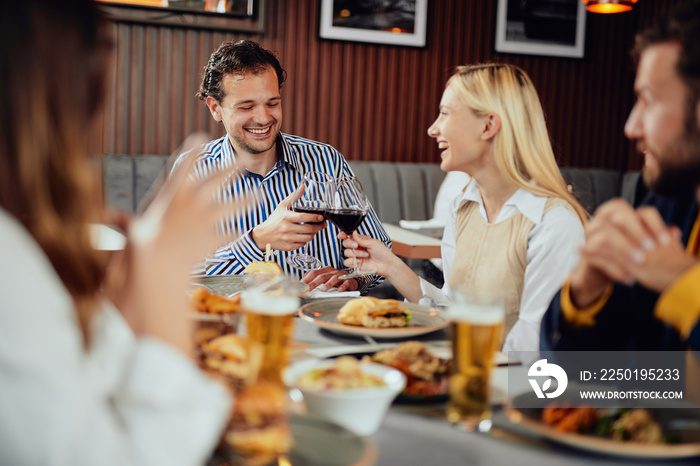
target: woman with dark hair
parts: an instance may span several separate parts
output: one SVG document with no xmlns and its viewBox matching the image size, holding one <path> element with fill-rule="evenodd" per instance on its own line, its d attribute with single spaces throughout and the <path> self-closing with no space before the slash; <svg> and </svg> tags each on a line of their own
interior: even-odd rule
<svg viewBox="0 0 700 466">
<path fill-rule="evenodd" d="M 91 246 L 88 226 L 104 219 L 99 172 L 87 154 L 86 141 L 93 120 L 102 102 L 107 62 L 112 45 L 96 5 L 91 0 L 29 0 L 4 4 L 0 22 L 0 271 L 0 464 L 90 465 L 123 464 L 201 464 L 211 452 L 226 421 L 230 403 L 225 390 L 204 376 L 189 358 L 191 336 L 186 314 L 189 269 L 220 242 L 215 224 L 233 208 L 214 202 L 226 175 L 218 172 L 198 183 L 188 176 L 197 150 L 157 194 L 147 212 L 127 226 L 127 246 L 109 267 Z"/>
</svg>

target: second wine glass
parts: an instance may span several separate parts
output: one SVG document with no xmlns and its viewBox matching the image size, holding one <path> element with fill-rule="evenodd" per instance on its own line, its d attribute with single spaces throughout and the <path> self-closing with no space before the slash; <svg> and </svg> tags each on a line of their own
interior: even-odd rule
<svg viewBox="0 0 700 466">
<path fill-rule="evenodd" d="M 356 230 L 363 221 L 370 209 L 370 204 L 359 181 L 354 177 L 344 177 L 335 180 L 335 191 L 331 205 L 326 214 L 327 219 L 334 223 L 336 226 L 349 236 Z M 374 271 L 360 271 L 353 250 L 353 265 L 354 270 L 350 273 L 337 277 L 341 279 L 355 278 L 374 273 Z"/>
<path fill-rule="evenodd" d="M 305 174 L 299 187 L 295 199 L 291 205 L 292 210 L 296 212 L 311 213 L 326 216 L 327 210 L 329 209 L 334 190 L 334 179 L 330 176 L 321 172 L 316 171 L 312 171 Z M 322 265 L 319 259 L 308 253 L 308 243 L 304 245 L 302 253 L 298 253 L 291 256 L 286 260 L 289 264 L 299 270 L 306 271 L 318 269 Z"/>
</svg>

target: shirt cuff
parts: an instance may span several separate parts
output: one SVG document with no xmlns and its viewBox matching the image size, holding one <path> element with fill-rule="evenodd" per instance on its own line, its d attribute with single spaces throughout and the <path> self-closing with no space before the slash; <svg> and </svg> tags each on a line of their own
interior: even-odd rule
<svg viewBox="0 0 700 466">
<path fill-rule="evenodd" d="M 436 305 L 443 305 L 449 302 L 448 298 L 442 290 L 436 287 L 432 284 L 423 278 L 419 276 L 419 281 L 421 293 L 423 297 L 422 299 L 426 299 L 428 302 L 432 302 Z"/>
<path fill-rule="evenodd" d="M 373 288 L 380 283 L 383 278 L 378 275 L 373 274 L 371 275 L 365 275 L 356 278 L 358 285 L 358 290 L 362 295 L 368 291 Z"/>
<path fill-rule="evenodd" d="M 233 253 L 233 242 L 226 245 L 221 247 L 220 247 L 211 255 L 207 256 L 206 261 L 224 261 L 234 259 L 235 257 Z"/>
<path fill-rule="evenodd" d="M 693 329 L 696 325 L 700 316 L 700 295 L 697 284 L 700 279 L 700 263 L 682 275 L 665 290 L 657 301 L 655 308 L 655 316 L 659 319 L 675 328 L 680 333 L 683 338 L 687 339 Z"/>
<path fill-rule="evenodd" d="M 591 327 L 595 325 L 595 318 L 600 312 L 608 300 L 613 290 L 613 286 L 608 286 L 602 296 L 596 301 L 586 308 L 580 309 L 576 307 L 571 299 L 570 292 L 570 279 L 567 279 L 562 288 L 560 295 L 560 307 L 565 320 L 568 324 L 574 327 Z"/>
<path fill-rule="evenodd" d="M 252 237 L 252 230 L 243 235 L 231 245 L 232 252 L 238 260 L 244 266 L 257 261 L 264 261 L 265 252 L 256 244 Z"/>
</svg>

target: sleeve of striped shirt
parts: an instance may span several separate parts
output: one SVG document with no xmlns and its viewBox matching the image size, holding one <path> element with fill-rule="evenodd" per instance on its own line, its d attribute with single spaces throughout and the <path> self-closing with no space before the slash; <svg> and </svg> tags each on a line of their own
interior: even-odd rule
<svg viewBox="0 0 700 466">
<path fill-rule="evenodd" d="M 224 274 L 241 274 L 250 263 L 258 261 L 264 261 L 264 251 L 259 248 L 252 238 L 251 234 L 252 230 L 247 232 L 231 243 L 220 248 L 214 253 L 213 257 L 206 260 L 206 273 L 209 275 Z"/>
</svg>

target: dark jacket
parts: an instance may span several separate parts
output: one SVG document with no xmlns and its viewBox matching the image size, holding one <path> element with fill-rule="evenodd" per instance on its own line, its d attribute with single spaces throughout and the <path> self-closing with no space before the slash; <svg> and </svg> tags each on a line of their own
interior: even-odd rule
<svg viewBox="0 0 700 466">
<path fill-rule="evenodd" d="M 540 349 L 544 351 L 571 351 L 588 350 L 611 351 L 643 351 L 666 350 L 679 351 L 687 349 L 700 350 L 700 325 L 696 324 L 686 342 L 675 329 L 654 317 L 653 312 L 659 294 L 640 285 L 628 286 L 616 284 L 613 292 L 605 306 L 595 318 L 595 325 L 591 327 L 574 328 L 566 322 L 562 314 L 560 304 L 560 291 L 554 297 L 541 323 L 540 342 Z M 695 197 L 671 200 L 651 195 L 645 199 L 643 205 L 655 206 L 667 225 L 676 225 L 681 229 L 683 245 L 687 245 L 693 226 L 698 214 L 698 205 Z"/>
</svg>

